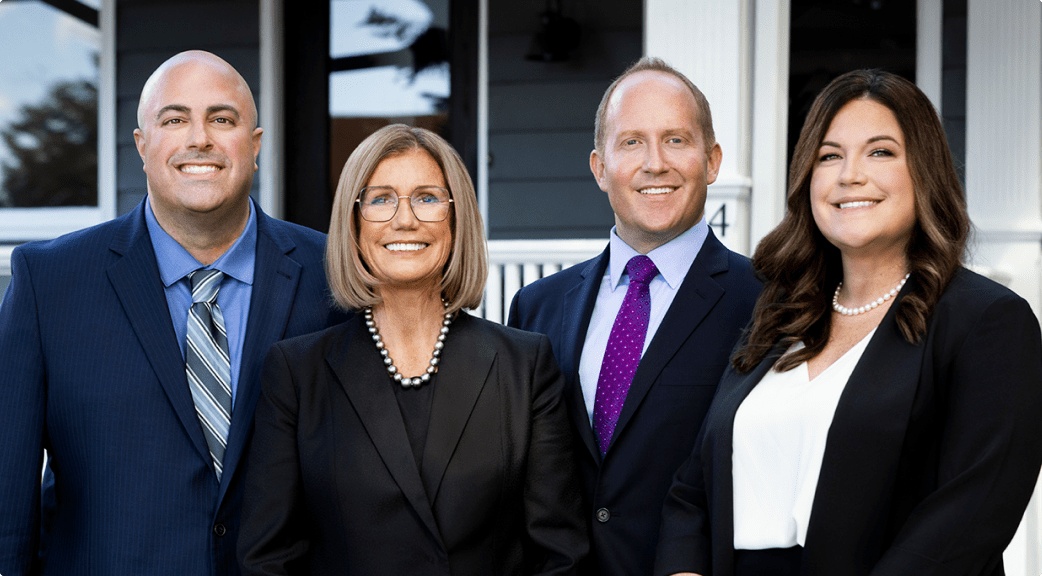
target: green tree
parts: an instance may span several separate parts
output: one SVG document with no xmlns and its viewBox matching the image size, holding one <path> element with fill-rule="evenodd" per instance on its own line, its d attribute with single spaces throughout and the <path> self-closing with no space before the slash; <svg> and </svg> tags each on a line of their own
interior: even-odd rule
<svg viewBox="0 0 1042 576">
<path fill-rule="evenodd" d="M 10 150 L 11 158 L 0 162 L 0 171 L 3 175 L 0 205 L 10 207 L 92 206 L 97 204 L 97 169 L 98 99 L 96 86 L 89 80 L 56 82 L 41 103 L 22 105 L 19 119 L 0 130 L 0 137 Z"/>
</svg>

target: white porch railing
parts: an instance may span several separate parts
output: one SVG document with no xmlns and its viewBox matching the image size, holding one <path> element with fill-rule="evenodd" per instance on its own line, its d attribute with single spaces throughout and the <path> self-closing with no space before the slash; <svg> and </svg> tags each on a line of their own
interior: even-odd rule
<svg viewBox="0 0 1042 576">
<path fill-rule="evenodd" d="M 515 293 L 523 286 L 575 264 L 589 259 L 603 251 L 607 243 L 606 239 L 556 239 L 552 240 L 488 240 L 489 256 L 489 275 L 480 315 L 495 322 L 506 323 L 509 306 Z"/>
<path fill-rule="evenodd" d="M 11 276 L 11 258 L 15 245 L 2 245 L 0 248 L 0 276 Z M 0 295 L 2 295 L 1 291 Z"/>
</svg>

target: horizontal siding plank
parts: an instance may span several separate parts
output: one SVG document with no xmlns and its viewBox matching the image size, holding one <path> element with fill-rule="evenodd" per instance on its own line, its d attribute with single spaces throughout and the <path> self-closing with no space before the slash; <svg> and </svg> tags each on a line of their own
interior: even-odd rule
<svg viewBox="0 0 1042 576">
<path fill-rule="evenodd" d="M 551 178 L 572 178 L 587 177 L 592 185 L 593 178 L 589 168 L 589 155 L 593 147 L 593 137 L 592 130 L 549 134 L 534 133 L 489 134 L 489 152 L 492 160 L 489 170 L 490 185 L 498 179 Z"/>
<path fill-rule="evenodd" d="M 576 21 L 581 26 L 581 37 L 588 35 L 591 28 L 622 28 L 642 25 L 643 2 L 639 0 L 579 0 L 561 3 L 563 15 Z M 515 33 L 524 33 L 531 37 L 539 27 L 539 15 L 547 9 L 547 2 L 542 0 L 489 1 L 489 30 L 492 35 Z"/>
<path fill-rule="evenodd" d="M 640 29 L 591 32 L 570 61 L 551 63 L 525 60 L 525 56 L 531 41 L 531 35 L 511 35 L 489 38 L 489 61 L 494 64 L 489 66 L 489 80 L 492 84 L 522 80 L 530 80 L 544 82 L 548 80 L 569 81 L 596 81 L 605 79 L 609 81 L 620 74 L 628 65 L 640 58 L 642 51 L 642 37 Z"/>
<path fill-rule="evenodd" d="M 116 15 L 119 34 L 117 38 L 121 50 L 138 51 L 166 50 L 175 52 L 184 50 L 187 45 L 209 50 L 214 47 L 244 45 L 253 45 L 255 50 L 258 43 L 260 11 L 256 0 L 215 0 L 211 1 L 184 1 L 120 2 Z"/>
<path fill-rule="evenodd" d="M 550 238 L 607 238 L 607 234 L 614 222 L 614 217 L 605 193 L 601 191 L 591 176 L 583 185 L 573 181 L 555 181 L 535 183 L 522 182 L 490 183 L 489 229 L 491 238 L 523 238 L 527 239 Z"/>
<path fill-rule="evenodd" d="M 586 130 L 592 133 L 597 108 L 604 92 L 610 84 L 609 79 L 581 82 L 560 82 L 533 84 L 494 85 L 489 87 L 489 129 L 491 133 L 514 130 Z"/>
</svg>

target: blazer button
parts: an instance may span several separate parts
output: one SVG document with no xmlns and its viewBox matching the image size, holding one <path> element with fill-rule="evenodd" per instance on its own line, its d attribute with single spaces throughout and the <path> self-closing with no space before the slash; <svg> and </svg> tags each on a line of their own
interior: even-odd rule
<svg viewBox="0 0 1042 576">
<path fill-rule="evenodd" d="M 606 508 L 601 508 L 596 511 L 596 519 L 602 523 L 606 523 L 610 518 L 610 511 Z"/>
<path fill-rule="evenodd" d="M 223 537 L 227 532 L 225 525 L 221 523 L 216 523 L 213 528 L 213 533 L 219 537 Z"/>
</svg>

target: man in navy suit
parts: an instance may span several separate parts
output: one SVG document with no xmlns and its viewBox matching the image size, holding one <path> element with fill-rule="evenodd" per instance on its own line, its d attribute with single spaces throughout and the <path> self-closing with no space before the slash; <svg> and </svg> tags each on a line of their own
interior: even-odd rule
<svg viewBox="0 0 1042 576">
<path fill-rule="evenodd" d="M 607 90 L 599 107 L 590 167 L 601 189 L 606 192 L 616 218 L 607 249 L 599 256 L 527 286 L 513 298 L 509 325 L 547 334 L 568 381 L 565 394 L 574 427 L 590 525 L 591 554 L 583 573 L 626 576 L 651 573 L 663 501 L 674 473 L 689 454 L 731 350 L 748 321 L 760 288 L 747 259 L 724 248 L 709 228 L 703 215 L 708 186 L 717 178 L 722 153 L 713 133 L 710 109 L 703 94 L 686 77 L 657 58 L 644 58 L 621 75 Z M 616 415 L 599 417 L 600 382 L 619 365 L 612 355 L 617 347 L 611 336 L 630 287 L 626 263 L 647 255 L 658 270 L 648 283 L 649 306 L 642 352 L 627 390 L 623 389 Z M 596 421 L 613 419 L 607 429 Z"/>
<path fill-rule="evenodd" d="M 162 64 L 146 82 L 140 99 L 135 140 L 147 176 L 148 196 L 126 216 L 49 241 L 29 243 L 13 251 L 12 280 L 0 310 L 0 548 L 0 573 L 8 576 L 36 573 L 61 574 L 238 575 L 235 557 L 246 454 L 263 359 L 274 341 L 318 330 L 342 319 L 330 308 L 323 268 L 324 237 L 320 233 L 266 217 L 249 197 L 262 132 L 250 88 L 232 67 L 212 53 L 193 51 L 179 54 Z M 221 271 L 215 305 L 226 333 L 226 385 L 230 386 L 230 416 L 221 457 L 211 454 L 186 370 L 187 323 L 193 303 L 190 275 L 200 269 Z M 44 449 L 50 456 L 43 500 L 48 520 L 41 546 L 41 471 Z"/>
</svg>

